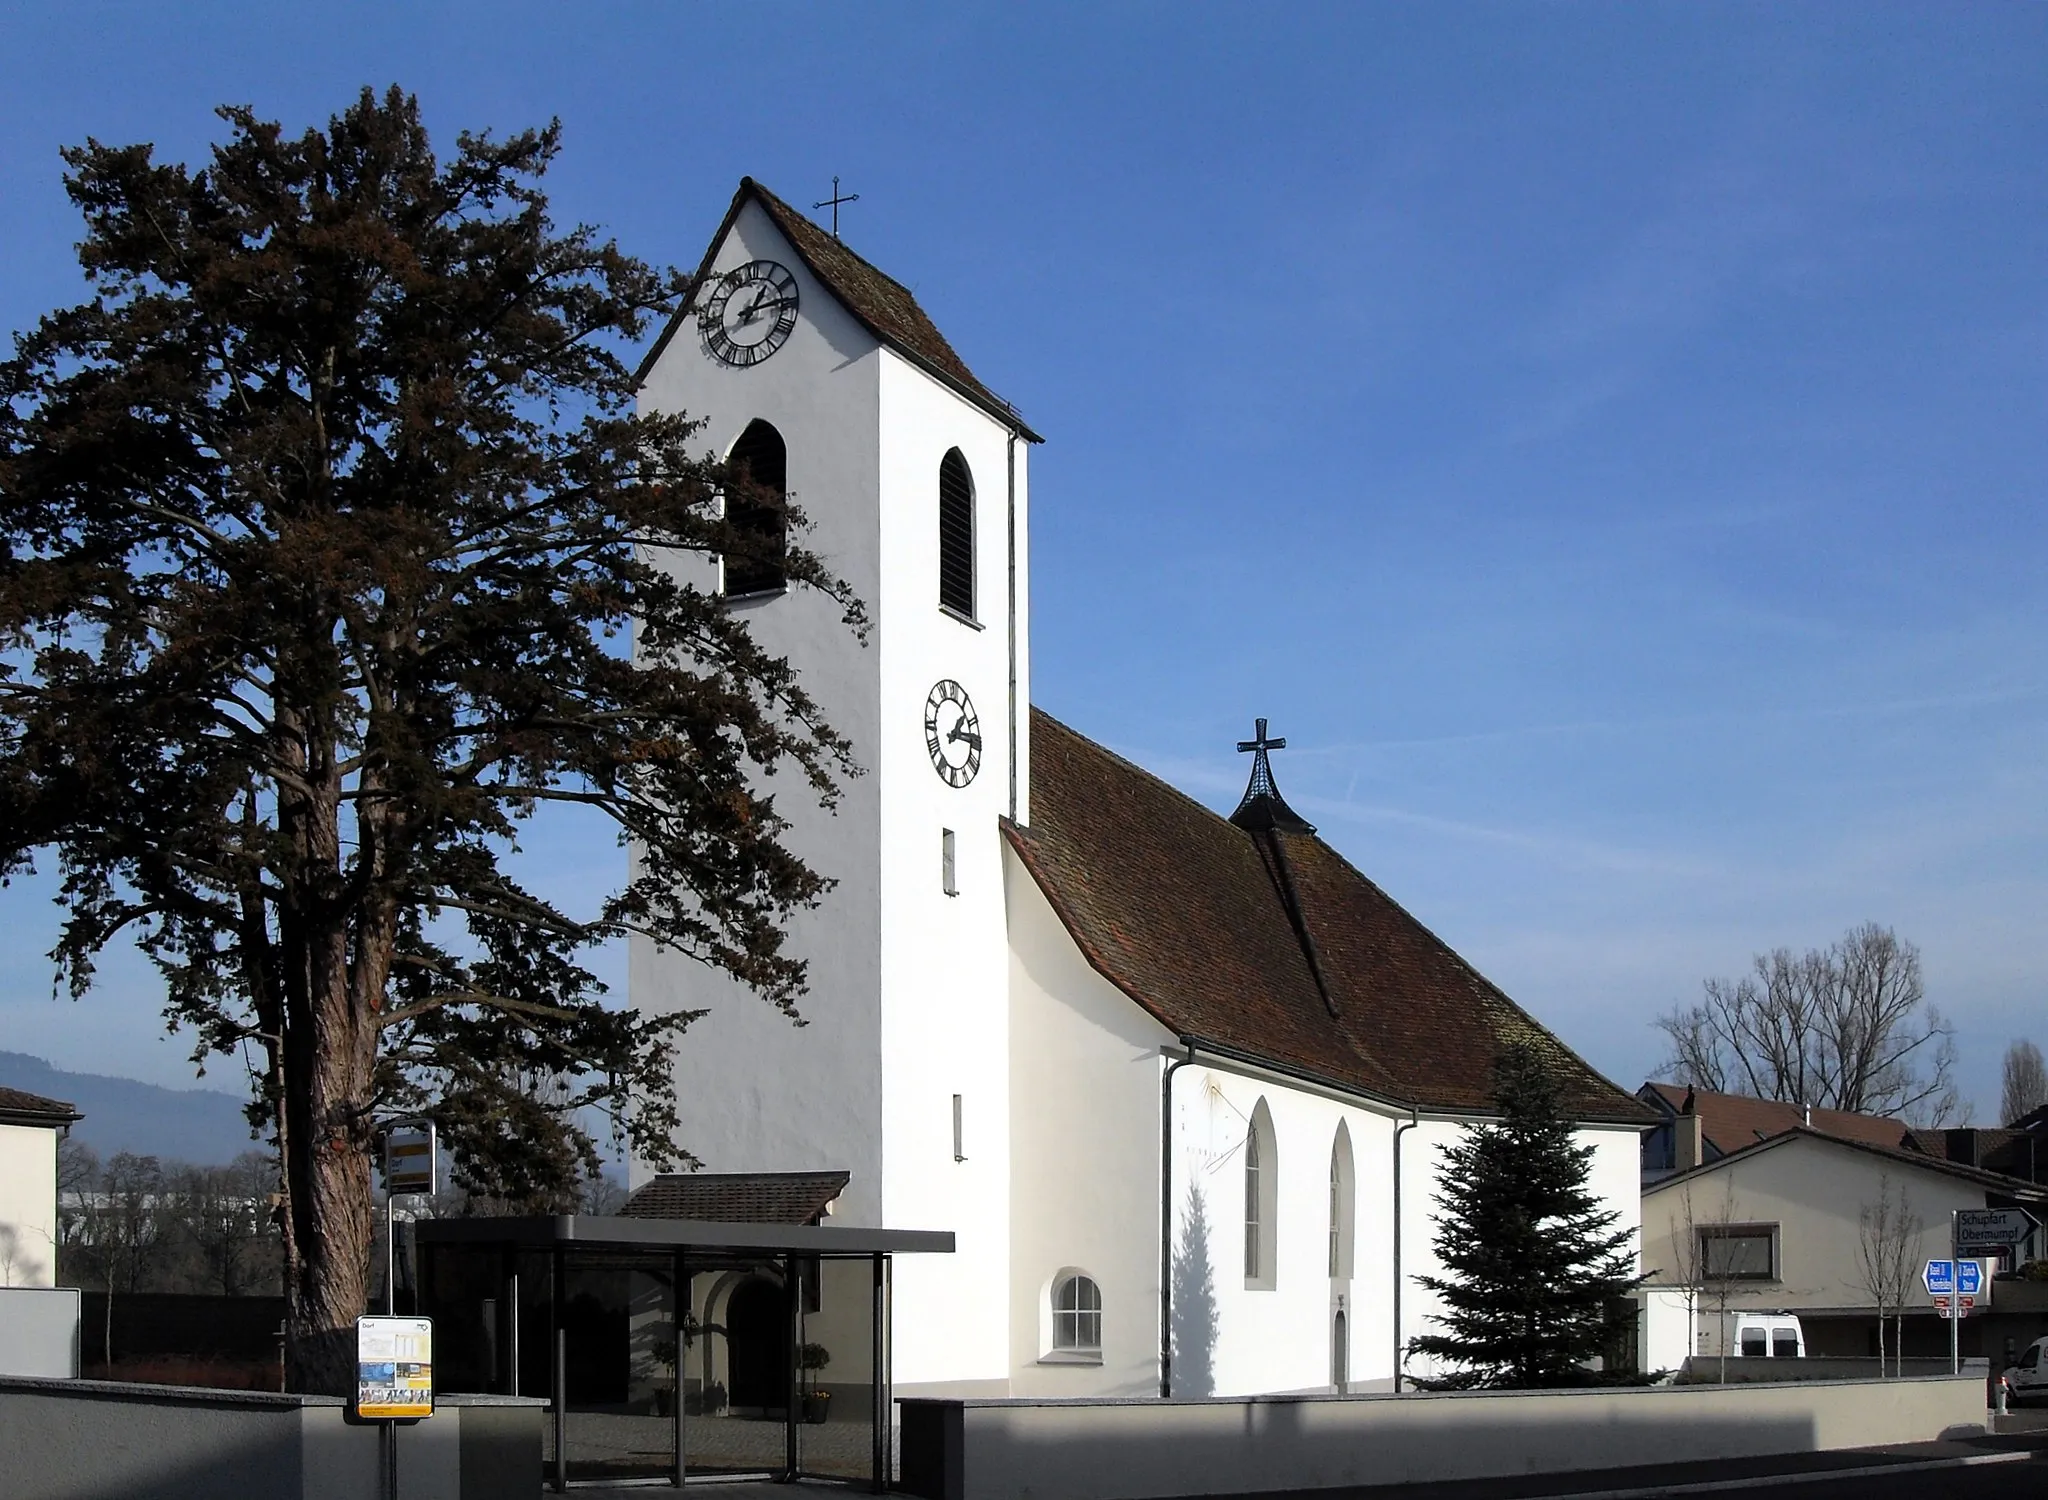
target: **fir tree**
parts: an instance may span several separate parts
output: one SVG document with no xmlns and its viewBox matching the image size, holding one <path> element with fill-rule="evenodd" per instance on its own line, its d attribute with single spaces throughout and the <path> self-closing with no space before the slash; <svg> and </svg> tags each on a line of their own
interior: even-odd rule
<svg viewBox="0 0 2048 1500">
<path fill-rule="evenodd" d="M 854 763 L 786 662 L 751 639 L 745 616 L 668 564 L 683 553 L 759 562 L 764 540 L 724 521 L 717 502 L 782 510 L 783 497 L 704 459 L 693 421 L 636 412 L 631 346 L 672 311 L 686 284 L 549 215 L 540 180 L 559 150 L 560 128 L 462 137 L 437 157 L 414 99 L 394 89 L 297 136 L 241 107 L 222 110 L 228 136 L 197 171 L 97 141 L 65 152 L 89 300 L 41 319 L 0 366 L 0 880 L 52 858 L 66 917 L 55 957 L 75 996 L 89 989 L 101 950 L 129 936 L 163 973 L 167 1014 L 209 1051 L 254 1062 L 253 1116 L 278 1150 L 289 1377 L 295 1390 L 348 1390 L 376 1223 L 370 1163 L 380 1121 L 431 1114 L 469 1191 L 530 1210 L 560 1207 L 599 1165 L 587 1120 L 607 1112 L 643 1160 L 679 1162 L 670 1047 L 692 1016 L 610 1006 L 585 960 L 595 945 L 633 933 L 727 971 L 794 1017 L 807 972 L 784 942 L 787 921 L 828 886 L 791 847 L 769 780 L 828 807 Z M 545 805 L 572 809 L 634 851 L 623 885 L 572 906 L 521 883 L 521 821 Z M 793 544 L 772 559 L 792 587 L 832 599 L 859 630 L 861 606 L 816 556 Z"/>
<path fill-rule="evenodd" d="M 1605 1383 L 1608 1379 L 1587 1366 L 1609 1343 L 1608 1306 L 1638 1285 L 1633 1229 L 1617 1228 L 1618 1212 L 1604 1208 L 1586 1186 L 1591 1149 L 1576 1145 L 1556 1079 L 1534 1046 L 1520 1041 L 1505 1047 L 1494 1064 L 1494 1096 L 1503 1120 L 1471 1131 L 1462 1143 L 1445 1150 L 1435 1250 L 1448 1276 L 1417 1278 L 1443 1301 L 1439 1333 L 1414 1339 L 1412 1350 L 1452 1366 L 1446 1373 L 1420 1384 L 1439 1389 L 1521 1389 Z"/>
</svg>

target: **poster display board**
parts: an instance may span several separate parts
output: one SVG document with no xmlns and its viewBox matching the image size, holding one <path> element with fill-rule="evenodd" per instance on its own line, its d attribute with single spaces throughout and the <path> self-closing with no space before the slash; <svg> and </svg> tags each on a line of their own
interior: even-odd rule
<svg viewBox="0 0 2048 1500">
<path fill-rule="evenodd" d="M 356 1321 L 357 1373 L 355 1412 L 358 1418 L 369 1420 L 408 1420 L 430 1417 L 433 1413 L 432 1348 L 432 1319 L 418 1317 L 363 1316 Z"/>
</svg>

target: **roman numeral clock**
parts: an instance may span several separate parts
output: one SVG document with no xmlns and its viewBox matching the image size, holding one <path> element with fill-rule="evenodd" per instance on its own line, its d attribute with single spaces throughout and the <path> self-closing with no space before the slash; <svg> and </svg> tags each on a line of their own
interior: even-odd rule
<svg viewBox="0 0 2048 1500">
<path fill-rule="evenodd" d="M 924 729 L 928 753 L 937 774 L 953 788 L 964 788 L 974 779 L 981 765 L 983 745 L 978 717 L 967 692 L 956 680 L 944 679 L 935 684 L 928 695 L 924 712 Z"/>
</svg>

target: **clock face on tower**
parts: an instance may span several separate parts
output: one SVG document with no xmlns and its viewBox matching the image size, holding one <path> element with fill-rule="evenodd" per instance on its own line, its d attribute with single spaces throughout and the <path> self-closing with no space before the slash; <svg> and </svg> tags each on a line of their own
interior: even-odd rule
<svg viewBox="0 0 2048 1500">
<path fill-rule="evenodd" d="M 935 684 L 928 696 L 924 713 L 924 728 L 928 753 L 939 776 L 955 789 L 967 786 L 977 774 L 982 758 L 982 740 L 978 718 L 965 688 L 948 678 Z"/>
<path fill-rule="evenodd" d="M 790 270 L 771 260 L 756 260 L 732 269 L 712 283 L 699 310 L 699 323 L 708 353 L 726 364 L 743 368 L 766 360 L 784 344 L 795 324 L 798 305 L 798 285 Z"/>
</svg>

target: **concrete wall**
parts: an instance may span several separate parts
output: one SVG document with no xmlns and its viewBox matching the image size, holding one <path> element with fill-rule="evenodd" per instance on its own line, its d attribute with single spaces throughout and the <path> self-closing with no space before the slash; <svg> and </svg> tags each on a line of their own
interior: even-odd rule
<svg viewBox="0 0 2048 1500">
<path fill-rule="evenodd" d="M 78 1377 L 82 1365 L 81 1294 L 76 1288 L 14 1288 L 0 1288 L 0 1375 L 62 1379 Z"/>
<path fill-rule="evenodd" d="M 348 1423 L 340 1399 L 90 1382 L 0 1379 L 0 1455 L 5 1455 L 5 1493 L 13 1500 L 218 1500 L 222 1495 L 267 1500 L 383 1500 L 378 1428 Z M 540 1482 L 543 1402 L 507 1397 L 443 1396 L 434 1417 L 398 1431 L 399 1500 L 492 1500 L 536 1491 Z"/>
<path fill-rule="evenodd" d="M 56 1145 L 60 1131 L 50 1127 L 0 1124 L 0 1287 L 48 1287 L 55 1284 L 57 1232 Z"/>
<path fill-rule="evenodd" d="M 1981 1370 L 1961 1377 L 1729 1387 L 1654 1387 L 1623 1390 L 1375 1397 L 1284 1397 L 1196 1402 L 904 1402 L 901 1488 L 934 1500 L 1016 1500 L 1056 1494 L 1066 1500 L 1143 1500 L 1147 1497 L 1252 1493 L 1463 1480 L 1825 1450 L 1926 1439 L 1985 1422 L 1985 1384 Z"/>
</svg>

